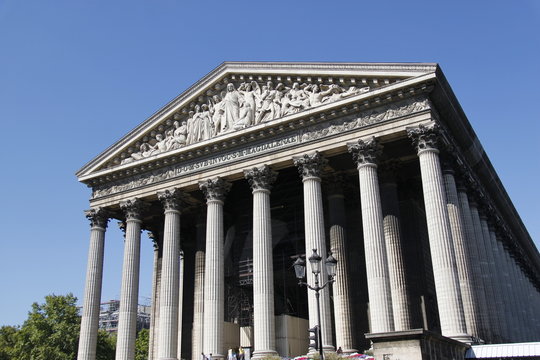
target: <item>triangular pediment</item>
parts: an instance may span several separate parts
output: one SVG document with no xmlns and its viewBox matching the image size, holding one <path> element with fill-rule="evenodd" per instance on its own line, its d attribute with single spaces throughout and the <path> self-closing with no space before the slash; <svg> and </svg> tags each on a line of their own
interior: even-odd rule
<svg viewBox="0 0 540 360">
<path fill-rule="evenodd" d="M 180 153 L 197 147 L 246 130 L 311 110 L 330 106 L 354 97 L 367 96 L 372 92 L 435 72 L 437 65 L 425 63 L 280 63 L 226 62 L 219 66 L 130 132 L 125 136 L 83 167 L 77 174 L 79 180 L 84 181 L 116 169 L 121 169 L 162 157 L 166 154 Z"/>
</svg>

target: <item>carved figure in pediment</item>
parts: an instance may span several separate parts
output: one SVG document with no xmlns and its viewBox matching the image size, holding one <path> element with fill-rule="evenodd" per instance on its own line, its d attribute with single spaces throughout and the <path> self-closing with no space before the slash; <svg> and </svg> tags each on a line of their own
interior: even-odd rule
<svg viewBox="0 0 540 360">
<path fill-rule="evenodd" d="M 227 91 L 222 101 L 223 103 L 224 115 L 225 127 L 225 131 L 229 131 L 233 129 L 234 125 L 239 118 L 240 104 L 240 93 L 235 89 L 234 84 L 230 83 L 227 86 Z"/>
<path fill-rule="evenodd" d="M 292 87 L 288 92 L 287 94 L 289 98 L 294 104 L 293 106 L 298 108 L 302 108 L 308 106 L 308 97 L 305 91 L 301 88 L 299 82 L 294 82 L 296 83 L 293 83 Z M 306 87 L 304 83 L 304 88 Z"/>
<path fill-rule="evenodd" d="M 201 141 L 210 139 L 213 135 L 213 127 L 211 115 L 207 104 L 203 104 L 201 107 L 201 111 L 198 119 L 199 125 L 199 136 L 198 140 Z"/>
<path fill-rule="evenodd" d="M 139 152 L 135 152 L 131 154 L 131 159 L 138 160 L 151 156 L 154 150 L 148 143 L 142 143 L 139 149 L 140 150 Z M 132 161 L 126 161 L 129 159 L 123 159 L 125 160 L 121 163 L 127 163 Z"/>
<path fill-rule="evenodd" d="M 187 137 L 187 121 L 182 121 L 181 125 L 178 120 L 173 123 L 174 128 L 172 131 L 172 136 L 168 137 L 168 148 L 172 150 L 177 149 L 181 147 L 186 145 Z"/>
<path fill-rule="evenodd" d="M 255 114 L 251 104 L 245 101 L 240 109 L 240 111 L 239 120 L 235 123 L 234 128 L 235 129 L 242 129 L 248 127 L 252 125 Z"/>
<path fill-rule="evenodd" d="M 313 107 L 318 106 L 322 104 L 324 98 L 331 94 L 332 90 L 333 89 L 329 89 L 325 91 L 321 91 L 320 87 L 316 84 L 311 84 L 313 85 L 308 85 L 305 90 L 308 98 L 310 108 L 311 107 Z"/>
<path fill-rule="evenodd" d="M 224 115 L 224 111 L 223 104 L 219 95 L 213 95 L 212 99 L 209 100 L 209 110 L 212 117 L 212 120 L 214 132 L 213 134 L 214 136 L 221 132 L 223 132 L 225 128 Z"/>
<path fill-rule="evenodd" d="M 156 137 L 156 144 L 153 146 L 152 151 L 150 155 L 153 155 L 168 151 L 169 149 L 168 143 L 169 143 L 167 139 L 164 138 L 162 134 L 157 134 Z"/>
<path fill-rule="evenodd" d="M 240 119 L 243 123 L 247 123 L 249 126 L 255 123 L 255 114 L 257 110 L 257 102 L 259 102 L 260 95 L 261 91 L 256 81 L 252 81 L 251 83 L 244 83 L 240 85 L 239 90 L 242 96 L 243 100 L 242 107 L 246 109 L 240 109 Z M 245 117 L 248 116 L 248 118 Z M 236 123 L 235 126 L 236 129 Z"/>
</svg>

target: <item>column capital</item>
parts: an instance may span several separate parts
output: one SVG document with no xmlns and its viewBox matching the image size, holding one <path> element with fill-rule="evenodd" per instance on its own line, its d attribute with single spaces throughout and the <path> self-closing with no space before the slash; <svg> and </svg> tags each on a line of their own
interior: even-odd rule
<svg viewBox="0 0 540 360">
<path fill-rule="evenodd" d="M 85 215 L 86 217 L 90 222 L 91 227 L 97 227 L 101 228 L 106 229 L 108 224 L 109 218 L 109 216 L 108 211 L 101 207 L 96 207 L 98 208 L 93 208 L 85 211 Z"/>
<path fill-rule="evenodd" d="M 159 237 L 156 232 L 152 230 L 148 230 L 147 233 L 150 240 L 152 241 L 154 250 L 160 250 L 161 245 L 160 247 Z"/>
<path fill-rule="evenodd" d="M 316 152 L 308 154 L 293 158 L 294 165 L 299 168 L 298 169 L 301 177 L 304 179 L 312 177 L 320 178 L 323 169 L 327 164 L 328 161 L 322 156 L 320 152 L 316 151 Z"/>
<path fill-rule="evenodd" d="M 138 198 L 133 198 L 128 200 L 120 202 L 120 207 L 124 213 L 127 221 L 132 220 L 140 221 L 143 213 L 147 206 L 143 201 Z"/>
<path fill-rule="evenodd" d="M 243 171 L 245 177 L 248 181 L 253 191 L 260 190 L 265 190 L 270 191 L 273 183 L 274 183 L 277 177 L 277 172 L 273 171 L 268 165 L 264 165 L 260 167 L 254 167 L 250 169 L 246 169 Z"/>
<path fill-rule="evenodd" d="M 178 188 L 170 188 L 172 189 L 167 189 L 163 191 L 158 192 L 157 195 L 158 198 L 162 203 L 165 211 L 180 211 L 181 207 L 182 198 L 183 192 Z"/>
<path fill-rule="evenodd" d="M 358 169 L 359 168 L 365 165 L 376 165 L 380 156 L 382 153 L 382 147 L 379 143 L 374 136 L 366 140 L 362 140 L 360 139 L 353 143 L 347 143 L 348 150 L 352 155 L 354 160 L 357 164 Z"/>
<path fill-rule="evenodd" d="M 199 188 L 204 194 L 207 201 L 219 201 L 223 202 L 229 190 L 230 190 L 231 184 L 220 177 L 217 177 L 213 179 L 209 179 L 199 182 Z"/>
<path fill-rule="evenodd" d="M 437 123 L 432 125 L 420 125 L 417 127 L 407 127 L 406 129 L 408 137 L 412 140 L 413 144 L 416 148 L 418 153 L 428 150 L 434 151 L 438 151 L 438 144 L 440 139 L 441 131 L 440 127 Z"/>
<path fill-rule="evenodd" d="M 126 222 L 124 221 L 118 221 L 117 223 L 118 227 L 122 232 L 125 238 L 126 230 Z"/>
</svg>

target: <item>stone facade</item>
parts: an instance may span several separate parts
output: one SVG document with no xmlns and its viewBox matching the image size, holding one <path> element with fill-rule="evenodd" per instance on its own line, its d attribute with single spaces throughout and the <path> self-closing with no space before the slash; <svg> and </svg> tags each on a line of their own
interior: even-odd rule
<svg viewBox="0 0 540 360">
<path fill-rule="evenodd" d="M 402 353 L 449 353 L 449 359 L 461 356 L 468 344 L 540 340 L 540 256 L 437 64 L 295 63 L 224 63 L 83 167 L 76 176 L 93 190 L 87 214 L 91 224 L 87 277 L 78 359 L 95 360 L 96 353 L 97 319 L 101 292 L 103 256 L 107 219 L 119 219 L 125 226 L 125 248 L 120 301 L 117 360 L 133 360 L 141 232 L 148 229 L 155 244 L 150 360 L 199 359 L 201 352 L 223 359 L 229 348 L 245 345 L 255 358 L 278 354 L 291 356 L 307 340 L 298 329 L 317 325 L 317 307 L 313 291 L 298 287 L 290 264 L 315 248 L 324 259 L 330 250 L 338 260 L 336 283 L 321 291 L 320 304 L 323 348 L 328 352 L 340 348 L 347 353 L 368 348 L 372 340 L 377 358 L 387 359 L 382 347 L 408 348 Z M 239 334 L 249 328 L 249 342 Z M 308 271 L 307 284 L 313 284 L 313 275 Z M 411 359 L 430 358 L 412 354 Z"/>
</svg>

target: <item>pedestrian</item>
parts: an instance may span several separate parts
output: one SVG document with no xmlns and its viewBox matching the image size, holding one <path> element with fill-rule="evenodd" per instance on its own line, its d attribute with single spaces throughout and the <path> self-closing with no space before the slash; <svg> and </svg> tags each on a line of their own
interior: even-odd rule
<svg viewBox="0 0 540 360">
<path fill-rule="evenodd" d="M 239 360 L 244 360 L 245 354 L 244 350 L 242 346 L 240 346 L 239 349 L 238 353 L 239 357 L 238 355 Z"/>
<path fill-rule="evenodd" d="M 201 353 L 201 360 L 208 360 L 208 359 L 204 353 L 202 351 Z"/>
<path fill-rule="evenodd" d="M 337 354 L 340 355 L 344 352 L 343 351 L 341 347 L 342 346 L 340 346 L 337 351 Z"/>
</svg>

